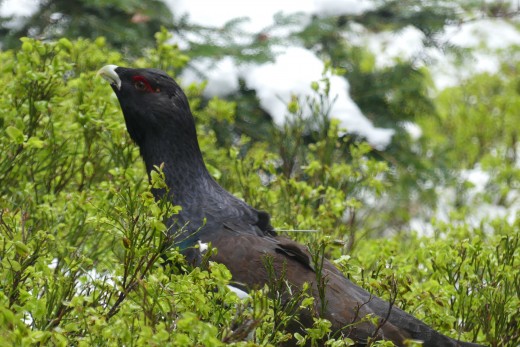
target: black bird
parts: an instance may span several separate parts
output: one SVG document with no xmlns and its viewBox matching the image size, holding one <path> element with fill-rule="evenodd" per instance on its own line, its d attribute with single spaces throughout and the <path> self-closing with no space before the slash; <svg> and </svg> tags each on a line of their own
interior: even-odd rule
<svg viewBox="0 0 520 347">
<path fill-rule="evenodd" d="M 322 274 L 326 278 L 325 307 L 320 307 L 317 280 L 310 254 L 306 247 L 289 239 L 277 235 L 270 222 L 270 214 L 255 209 L 222 188 L 211 176 L 205 166 L 197 139 L 195 124 L 186 96 L 174 80 L 163 71 L 156 69 L 136 69 L 107 65 L 99 70 L 99 74 L 109 81 L 120 102 L 129 134 L 139 147 L 148 173 L 157 165 L 162 165 L 172 202 L 182 207 L 180 214 L 173 216 L 168 222 L 170 226 L 178 225 L 185 228 L 180 248 L 187 249 L 198 242 L 210 242 L 218 251 L 213 260 L 225 264 L 231 272 L 234 281 L 243 284 L 246 289 L 262 287 L 270 278 L 263 259 L 270 255 L 276 273 L 280 273 L 284 268 L 287 281 L 296 288 L 301 288 L 305 282 L 311 284 L 311 293 L 315 298 L 316 312 L 323 312 L 323 317 L 331 321 L 333 331 L 347 335 L 359 345 L 364 345 L 370 338 L 389 340 L 402 347 L 407 339 L 422 340 L 424 346 L 479 346 L 475 344 L 455 340 L 439 333 L 411 315 L 372 295 L 349 280 L 328 261 L 324 262 Z M 360 320 L 368 314 L 376 316 L 382 324 L 375 325 L 369 322 Z M 309 312 L 300 314 L 302 324 L 310 324 L 312 318 Z M 157 190 L 153 193 L 159 198 L 164 197 L 165 190 Z"/>
</svg>

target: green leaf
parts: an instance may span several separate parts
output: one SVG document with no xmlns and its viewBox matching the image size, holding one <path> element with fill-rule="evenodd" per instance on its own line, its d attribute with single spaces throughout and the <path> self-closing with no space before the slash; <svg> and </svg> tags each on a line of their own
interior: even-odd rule
<svg viewBox="0 0 520 347">
<path fill-rule="evenodd" d="M 206 162 L 206 166 L 212 177 L 218 180 L 222 177 L 222 174 L 220 170 L 219 170 L 215 167 L 207 163 Z"/>
<path fill-rule="evenodd" d="M 30 137 L 24 145 L 27 148 L 35 148 L 40 149 L 44 147 L 45 145 L 45 141 L 42 140 L 37 137 L 33 137 Z"/>
<path fill-rule="evenodd" d="M 31 342 L 35 343 L 38 342 L 42 342 L 46 341 L 49 337 L 50 336 L 50 332 L 44 331 L 34 331 L 30 333 L 30 338 Z"/>
<path fill-rule="evenodd" d="M 167 183 L 166 185 L 164 174 L 162 170 L 162 165 L 161 167 L 157 166 L 155 166 L 153 170 L 150 173 L 152 186 L 157 189 L 167 188 Z"/>
<path fill-rule="evenodd" d="M 20 241 L 15 241 L 14 244 L 16 251 L 20 256 L 27 256 L 30 252 L 30 251 L 29 247 Z"/>
<path fill-rule="evenodd" d="M 7 134 L 14 142 L 18 144 L 22 144 L 24 141 L 24 135 L 22 131 L 17 128 L 13 126 L 9 126 L 6 128 L 6 132 Z"/>
<path fill-rule="evenodd" d="M 58 42 L 58 45 L 63 48 L 64 48 L 68 51 L 71 51 L 73 47 L 72 43 L 66 38 L 60 38 Z"/>
<path fill-rule="evenodd" d="M 33 44 L 29 41 L 24 41 L 22 44 L 22 50 L 25 52 L 29 52 L 33 50 Z"/>
<path fill-rule="evenodd" d="M 17 272 L 21 270 L 21 266 L 20 263 L 14 260 L 10 260 L 9 262 L 11 266 L 12 270 Z"/>
<path fill-rule="evenodd" d="M 94 166 L 91 161 L 87 161 L 84 166 L 84 171 L 86 176 L 88 177 L 92 177 L 94 173 Z"/>
<path fill-rule="evenodd" d="M 4 324 L 4 325 L 8 326 L 14 323 L 15 318 L 14 313 L 10 310 L 6 308 L 0 308 L 0 314 L 2 319 L 0 319 L 0 322 L 3 322 Z"/>
</svg>

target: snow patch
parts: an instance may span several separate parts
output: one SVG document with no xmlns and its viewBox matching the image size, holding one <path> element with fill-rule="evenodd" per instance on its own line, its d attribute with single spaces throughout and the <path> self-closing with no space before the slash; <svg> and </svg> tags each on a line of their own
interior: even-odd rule
<svg viewBox="0 0 520 347">
<path fill-rule="evenodd" d="M 403 129 L 408 133 L 412 140 L 416 141 L 417 140 L 422 137 L 422 130 L 420 126 L 415 123 L 408 121 L 404 122 L 400 124 Z"/>
<path fill-rule="evenodd" d="M 5 17 L 10 16 L 17 16 L 28 17 L 34 14 L 38 9 L 40 5 L 40 0 L 5 0 L 0 2 L 0 15 Z"/>
<path fill-rule="evenodd" d="M 324 63 L 311 51 L 298 47 L 288 47 L 283 54 L 277 56 L 274 62 L 270 62 L 251 68 L 244 72 L 243 77 L 248 87 L 256 90 L 262 107 L 273 117 L 274 122 L 278 125 L 284 124 L 287 113 L 287 105 L 293 96 L 303 98 L 314 94 L 311 85 L 312 81 L 321 81 L 324 68 Z M 349 96 L 349 84 L 343 77 L 335 76 L 328 76 L 330 83 L 330 98 L 333 103 L 330 113 L 331 117 L 340 120 L 341 126 L 352 132 L 365 137 L 369 143 L 378 149 L 384 149 L 391 141 L 394 130 L 375 127 L 362 113 L 358 107 Z M 304 116 L 310 116 L 310 110 L 304 110 Z"/>
<path fill-rule="evenodd" d="M 441 90 L 448 87 L 456 86 L 462 81 L 476 74 L 488 72 L 492 74 L 498 72 L 500 67 L 501 61 L 497 51 L 502 50 L 514 45 L 520 45 L 520 32 L 513 25 L 502 19 L 482 19 L 474 21 L 468 22 L 458 25 L 446 25 L 443 32 L 437 39 L 441 45 L 448 45 L 477 50 L 471 53 L 464 59 L 464 64 L 460 65 L 455 62 L 457 58 L 449 54 L 445 54 L 439 51 L 434 53 L 432 48 L 428 52 L 429 55 L 434 57 L 435 63 L 429 67 L 437 89 Z"/>
<path fill-rule="evenodd" d="M 433 237 L 435 234 L 435 230 L 434 226 L 430 223 L 429 222 L 425 222 L 422 218 L 411 218 L 409 222 L 409 228 L 415 232 L 416 232 L 419 237 Z"/>
<path fill-rule="evenodd" d="M 199 248 L 199 252 L 202 253 L 206 252 L 208 249 L 209 248 L 208 243 L 204 243 L 199 240 L 198 242 Z"/>
<path fill-rule="evenodd" d="M 512 45 L 520 45 L 520 35 L 517 29 L 513 25 L 502 19 L 482 19 L 464 23 L 460 25 L 449 25 L 445 26 L 444 31 L 440 39 L 445 42 L 464 48 L 477 48 L 482 47 L 494 50 L 506 48 Z"/>
<path fill-rule="evenodd" d="M 184 85 L 195 82 L 208 81 L 204 93 L 206 97 L 216 96 L 225 96 L 236 92 L 239 87 L 238 81 L 241 77 L 245 82 L 248 88 L 255 89 L 262 108 L 272 116 L 275 123 L 279 126 L 283 125 L 288 115 L 287 106 L 293 96 L 297 96 L 303 101 L 307 97 L 315 94 L 311 87 L 311 82 L 318 82 L 323 79 L 324 64 L 315 54 L 306 49 L 298 47 L 284 47 L 283 53 L 279 54 L 274 61 L 258 65 L 245 65 L 239 66 L 232 58 L 227 57 L 215 62 L 206 58 L 193 61 L 190 68 L 185 70 L 181 76 Z M 331 117 L 340 120 L 341 126 L 349 132 L 365 137 L 370 144 L 379 150 L 386 148 L 390 143 L 395 130 L 375 127 L 371 121 L 364 116 L 359 108 L 349 96 L 349 84 L 344 77 L 329 75 L 330 87 Z M 303 117 L 310 117 L 311 109 L 304 109 Z"/>
<path fill-rule="evenodd" d="M 249 297 L 249 294 L 246 292 L 236 287 L 229 285 L 227 285 L 228 289 L 232 292 L 236 294 L 240 299 L 244 299 Z"/>
<path fill-rule="evenodd" d="M 58 258 L 53 258 L 50 264 L 48 264 L 48 267 L 53 270 L 58 266 Z"/>
<path fill-rule="evenodd" d="M 370 0 L 345 0 L 341 1 L 335 0 L 314 0 L 314 12 L 320 15 L 325 16 L 352 15 L 359 15 L 370 10 L 372 10 L 377 7 L 374 2 Z"/>
<path fill-rule="evenodd" d="M 190 22 L 207 26 L 221 27 L 232 19 L 248 17 L 248 20 L 240 25 L 241 29 L 251 32 L 259 32 L 273 24 L 273 15 L 276 13 L 291 14 L 296 13 L 303 13 L 309 16 L 314 15 L 326 16 L 349 15 L 359 15 L 376 7 L 374 0 L 311 0 L 289 1 L 266 0 L 264 1 L 246 1 L 224 0 L 211 2 L 206 0 L 166 0 L 165 2 L 169 7 L 177 18 L 188 15 Z"/>
<path fill-rule="evenodd" d="M 506 206 L 487 201 L 486 194 L 490 184 L 492 184 L 491 174 L 485 171 L 477 164 L 473 169 L 460 171 L 460 176 L 463 182 L 471 183 L 472 187 L 467 188 L 462 196 L 458 196 L 459 192 L 458 193 L 455 187 L 440 186 L 436 188 L 438 196 L 437 208 L 435 209 L 434 216 L 435 220 L 439 222 L 454 224 L 461 223 L 466 224 L 473 228 L 482 228 L 486 232 L 492 233 L 493 229 L 488 222 L 497 219 L 504 219 L 511 224 L 515 223 L 518 214 L 520 210 L 520 200 L 517 191 L 511 190 L 506 200 L 512 202 Z M 434 235 L 435 225 L 419 216 L 410 220 L 409 225 L 410 230 L 416 231 L 419 236 L 423 236 L 430 237 Z M 464 220 L 452 220 L 451 213 L 457 209 L 456 205 L 462 197 L 462 204 L 468 207 Z"/>
<path fill-rule="evenodd" d="M 474 193 L 481 193 L 485 191 L 486 186 L 489 182 L 490 178 L 490 174 L 482 170 L 478 164 L 474 169 L 468 170 L 462 170 L 461 177 L 465 180 L 473 184 L 474 185 L 473 189 Z"/>
<path fill-rule="evenodd" d="M 375 52 L 376 63 L 376 67 L 381 68 L 392 66 L 398 61 L 409 61 L 420 55 L 424 50 L 424 46 L 423 42 L 424 38 L 424 34 L 419 30 L 413 26 L 408 26 L 397 32 L 383 32 L 375 34 L 369 33 L 366 34 L 367 45 L 370 51 Z"/>
<path fill-rule="evenodd" d="M 196 0 L 166 0 L 165 2 L 169 7 L 177 18 L 188 14 L 191 23 L 207 26 L 221 27 L 232 19 L 248 17 L 248 20 L 240 25 L 241 29 L 251 32 L 258 32 L 273 24 L 273 16 L 275 13 L 282 12 L 286 14 L 298 12 L 303 12 L 310 13 L 313 9 L 313 5 L 312 0 L 290 1 L 277 1 L 273 0 L 257 1 L 242 1 L 226 0 L 218 1 Z"/>
<path fill-rule="evenodd" d="M 235 93 L 239 87 L 238 78 L 239 74 L 239 70 L 234 60 L 230 57 L 226 57 L 218 61 L 215 61 L 208 58 L 193 60 L 190 64 L 190 68 L 184 70 L 180 77 L 182 78 L 183 84 L 189 84 L 195 82 L 202 82 L 203 80 L 207 80 L 207 84 L 203 94 L 207 97 L 214 96 L 221 97 Z"/>
<path fill-rule="evenodd" d="M 8 29 L 17 29 L 22 27 L 24 23 L 23 18 L 32 16 L 37 11 L 40 6 L 40 1 L 36 0 L 7 0 L 3 1 L 0 1 L 0 16 L 5 17 L 13 17 L 2 25 Z"/>
<path fill-rule="evenodd" d="M 438 90 L 457 85 L 462 81 L 478 73 L 495 73 L 499 71 L 501 61 L 497 51 L 505 49 L 514 45 L 520 45 L 520 32 L 514 25 L 503 19 L 481 19 L 458 24 L 446 25 L 442 33 L 434 37 L 440 47 L 452 46 L 475 50 L 466 56 L 463 64 L 458 64 L 456 56 L 448 51 L 434 47 L 425 47 L 423 42 L 425 38 L 424 34 L 413 26 L 408 26 L 397 32 L 386 31 L 375 33 L 369 31 L 361 25 L 355 24 L 350 25 L 350 30 L 344 34 L 345 40 L 354 46 L 363 46 L 370 50 L 375 56 L 375 67 L 384 68 L 393 66 L 400 61 L 410 61 L 420 66 L 425 66 L 431 71 L 431 75 Z"/>
</svg>

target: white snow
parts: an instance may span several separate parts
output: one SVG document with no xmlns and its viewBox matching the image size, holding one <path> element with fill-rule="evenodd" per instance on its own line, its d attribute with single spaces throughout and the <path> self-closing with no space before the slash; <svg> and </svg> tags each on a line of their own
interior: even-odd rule
<svg viewBox="0 0 520 347">
<path fill-rule="evenodd" d="M 272 115 L 275 123 L 279 125 L 283 124 L 288 114 L 286 106 L 294 95 L 302 100 L 314 94 L 310 84 L 314 81 L 318 82 L 323 78 L 324 64 L 315 54 L 308 50 L 298 47 L 288 47 L 284 54 L 277 56 L 274 62 L 268 62 L 245 71 L 243 77 L 248 87 L 256 90 L 261 105 L 268 113 Z M 332 105 L 330 116 L 341 121 L 341 126 L 352 132 L 365 137 L 370 144 L 379 149 L 383 149 L 389 144 L 394 133 L 392 129 L 377 128 L 363 115 L 358 107 L 349 96 L 349 84 L 343 77 L 333 76 L 329 74 L 330 86 L 330 93 L 329 98 Z M 310 116 L 310 109 L 303 109 L 304 117 Z"/>
<path fill-rule="evenodd" d="M 376 7 L 374 1 L 370 0 L 345 0 L 341 1 L 337 0 L 315 0 L 313 12 L 320 15 L 325 16 L 351 15 L 359 15 L 363 13 Z"/>
<path fill-rule="evenodd" d="M 0 3 L 0 16 L 30 16 L 35 13 L 39 6 L 40 0 L 5 0 Z"/>
<path fill-rule="evenodd" d="M 447 87 L 456 85 L 475 74 L 487 72 L 490 73 L 496 73 L 500 70 L 501 58 L 497 51 L 503 50 L 514 45 L 520 45 L 520 31 L 511 24 L 502 19 L 478 19 L 480 20 L 470 21 L 456 25 L 449 25 L 445 26 L 444 31 L 438 38 L 439 43 L 446 45 L 450 45 L 473 50 L 459 67 L 456 63 L 456 57 L 451 55 L 440 52 L 436 52 L 431 56 L 435 56 L 436 62 L 430 69 L 437 89 L 441 90 Z"/>
<path fill-rule="evenodd" d="M 366 42 L 369 50 L 375 53 L 376 63 L 376 67 L 381 68 L 387 67 L 395 65 L 399 61 L 407 61 L 412 60 L 419 55 L 424 49 L 423 40 L 425 35 L 419 30 L 412 26 L 408 26 L 396 32 L 389 31 L 378 33 L 366 33 Z"/>
<path fill-rule="evenodd" d="M 385 32 L 373 33 L 356 24 L 351 25 L 351 31 L 344 37 L 350 44 L 364 46 L 374 53 L 376 68 L 390 67 L 401 61 L 413 61 L 418 67 L 425 65 L 430 69 L 434 83 L 438 90 L 455 85 L 474 74 L 482 72 L 497 72 L 501 63 L 494 51 L 520 43 L 520 32 L 505 20 L 497 19 L 481 19 L 455 25 L 448 25 L 437 39 L 440 45 L 453 45 L 465 48 L 485 47 L 487 51 L 477 51 L 471 54 L 462 66 L 457 66 L 455 57 L 439 49 L 424 46 L 425 35 L 412 25 L 395 32 Z M 274 62 L 253 66 L 239 66 L 229 57 L 213 63 L 206 59 L 193 62 L 193 70 L 184 72 L 183 79 L 188 82 L 207 80 L 206 96 L 224 96 L 235 92 L 238 87 L 238 78 L 244 78 L 248 87 L 256 90 L 262 107 L 272 115 L 276 124 L 282 125 L 287 115 L 286 105 L 293 95 L 303 98 L 312 94 L 310 83 L 321 79 L 323 64 L 312 52 L 300 47 L 274 47 L 279 54 Z M 274 14 L 278 12 L 289 13 L 299 11 L 309 15 L 358 14 L 374 8 L 375 1 L 304 0 L 297 3 L 272 1 L 239 3 L 223 1 L 214 4 L 199 0 L 168 1 L 177 14 L 189 13 L 191 21 L 205 25 L 221 26 L 231 19 L 237 17 L 251 17 L 250 21 L 244 25 L 244 30 L 258 32 L 272 24 Z M 375 148 L 384 149 L 391 141 L 393 130 L 376 128 L 362 113 L 349 96 L 347 80 L 331 75 L 331 98 L 337 97 L 332 109 L 331 116 L 341 120 L 341 125 L 349 131 L 364 136 Z M 413 138 L 421 137 L 420 129 L 405 125 Z M 205 75 L 199 75 L 194 71 L 203 71 Z"/>
<path fill-rule="evenodd" d="M 181 78 L 184 84 L 189 84 L 195 82 L 199 83 L 207 79 L 207 84 L 204 93 L 206 97 L 214 96 L 218 96 L 222 97 L 233 93 L 237 91 L 239 86 L 238 80 L 239 74 L 239 65 L 230 57 L 226 57 L 217 61 L 206 58 L 194 60 L 190 63 L 190 68 L 183 71 Z"/>
<path fill-rule="evenodd" d="M 410 230 L 411 230 L 418 234 L 416 235 L 428 237 L 433 237 L 435 233 L 435 228 L 430 222 L 426 222 L 423 218 L 415 217 L 410 219 L 408 223 Z"/>
<path fill-rule="evenodd" d="M 221 27 L 231 19 L 247 17 L 250 19 L 245 23 L 243 23 L 242 28 L 251 32 L 258 32 L 272 24 L 274 14 L 280 12 L 286 13 L 303 12 L 311 12 L 313 8 L 312 0 L 288 1 L 278 1 L 274 0 L 256 1 L 244 1 L 226 0 L 218 1 L 196 0 L 165 0 L 167 4 L 171 9 L 177 19 L 184 15 L 188 15 L 190 22 L 208 26 Z"/>
<path fill-rule="evenodd" d="M 350 44 L 364 45 L 375 54 L 377 67 L 393 66 L 397 60 L 414 60 L 421 57 L 429 57 L 434 63 L 427 62 L 438 90 L 454 85 L 476 73 L 485 72 L 495 73 L 499 69 L 500 61 L 494 51 L 520 44 L 520 31 L 506 19 L 494 18 L 492 19 L 469 19 L 465 22 L 446 25 L 443 33 L 436 38 L 439 43 L 466 48 L 477 48 L 483 50 L 472 54 L 462 66 L 455 66 L 455 58 L 440 50 L 424 47 L 423 42 L 424 34 L 412 26 L 408 26 L 397 32 L 387 32 L 371 33 L 364 29 L 357 29 L 345 36 Z M 317 0 L 283 1 L 270 0 L 260 1 L 244 1 L 226 0 L 218 1 L 196 0 L 164 0 L 177 18 L 188 15 L 190 22 L 207 26 L 221 27 L 230 20 L 237 18 L 249 18 L 240 27 L 247 32 L 259 32 L 273 24 L 273 16 L 277 13 L 290 14 L 299 12 L 309 17 L 313 15 L 323 16 L 348 14 L 357 15 L 377 7 L 375 0 Z M 233 92 L 237 86 L 237 82 L 232 80 L 236 73 L 230 65 L 231 60 L 225 60 L 213 65 L 206 61 L 197 63 L 206 68 L 209 80 L 206 94 L 220 96 Z M 0 5 L 0 16 L 31 16 L 39 7 L 40 0 L 4 0 Z M 520 5 L 517 0 L 507 0 L 511 9 L 518 9 Z M 19 22 L 16 18 L 8 25 L 15 26 Z M 187 49 L 186 42 L 178 41 L 182 47 Z M 493 0 L 484 0 L 490 4 Z M 208 70 L 216 68 L 214 73 Z M 355 29 L 355 25 L 350 26 Z"/>
<path fill-rule="evenodd" d="M 481 193 L 485 191 L 486 186 L 489 182 L 490 178 L 490 173 L 486 172 L 481 169 L 480 165 L 476 165 L 476 167 L 470 170 L 461 170 L 461 177 L 468 182 L 474 185 L 474 193 Z"/>
<path fill-rule="evenodd" d="M 422 137 L 422 130 L 420 126 L 415 123 L 408 121 L 400 123 L 402 124 L 399 125 L 410 135 L 411 139 L 415 141 Z"/>
<path fill-rule="evenodd" d="M 53 258 L 50 264 L 48 264 L 48 266 L 49 268 L 55 270 L 58 265 L 58 258 Z"/>
<path fill-rule="evenodd" d="M 204 243 L 199 240 L 198 242 L 199 248 L 199 252 L 202 253 L 206 252 L 207 251 L 209 247 L 208 243 Z"/>
<path fill-rule="evenodd" d="M 520 211 L 520 200 L 517 191 L 511 190 L 506 200 L 508 201 L 507 206 L 497 204 L 495 201 L 489 201 L 488 190 L 490 189 L 491 179 L 491 174 L 483 169 L 478 164 L 472 169 L 459 171 L 462 182 L 467 182 L 473 185 L 467 188 L 463 196 L 456 196 L 461 193 L 457 192 L 455 187 L 451 186 L 440 186 L 435 188 L 438 195 L 437 207 L 433 212 L 433 217 L 437 222 L 454 224 L 462 223 L 473 228 L 481 228 L 486 232 L 492 233 L 493 229 L 488 222 L 498 219 L 504 219 L 511 224 L 515 223 L 517 215 Z M 416 216 L 410 220 L 408 225 L 410 229 L 416 232 L 421 236 L 433 236 L 436 225 L 420 216 Z M 457 209 L 456 205 L 460 202 L 461 198 L 463 205 L 468 207 L 464 220 L 460 221 L 452 219 L 452 212 Z"/>
<path fill-rule="evenodd" d="M 520 32 L 515 26 L 503 19 L 479 19 L 456 24 L 446 25 L 442 33 L 435 38 L 441 49 L 431 47 L 425 47 L 423 41 L 425 37 L 421 31 L 412 26 L 408 26 L 396 32 L 386 31 L 372 33 L 360 25 L 351 25 L 349 32 L 345 34 L 345 40 L 352 45 L 365 47 L 375 55 L 375 62 L 376 68 L 383 68 L 390 67 L 401 61 L 410 61 L 419 66 L 425 66 L 430 70 L 434 83 L 438 90 L 455 85 L 475 74 L 486 72 L 495 73 L 499 71 L 501 59 L 497 51 L 503 50 L 514 45 L 520 45 Z M 456 56 L 441 48 L 446 46 L 450 46 L 471 49 L 463 63 L 458 65 Z"/>
<path fill-rule="evenodd" d="M 520 36 L 519 32 L 513 25 L 502 19 L 478 19 L 480 20 L 471 21 L 458 25 L 447 25 L 444 30 L 441 40 L 460 47 L 471 48 L 485 47 L 493 50 L 506 48 L 512 45 L 516 45 L 520 44 Z"/>
<path fill-rule="evenodd" d="M 29 17 L 34 14 L 39 7 L 40 0 L 5 0 L 0 2 L 0 16 L 5 17 L 13 16 L 14 17 L 3 25 L 8 28 L 12 29 L 21 27 L 23 24 L 22 17 Z"/>
<path fill-rule="evenodd" d="M 500 64 L 494 50 L 506 48 L 514 44 L 520 44 L 520 33 L 513 25 L 502 19 L 479 19 L 458 24 L 447 25 L 444 31 L 437 39 L 440 43 L 467 48 L 486 48 L 473 54 L 463 66 L 455 66 L 455 58 L 437 49 L 423 47 L 424 34 L 412 25 L 395 32 L 371 33 L 359 25 L 351 25 L 352 33 L 346 34 L 345 38 L 350 44 L 363 45 L 374 53 L 377 69 L 394 65 L 397 61 L 411 61 L 419 65 L 428 64 L 436 86 L 440 89 L 454 85 L 476 73 L 498 71 Z M 243 78 L 249 88 L 254 88 L 260 99 L 261 106 L 272 115 L 276 124 L 282 125 L 287 115 L 286 105 L 294 94 L 302 99 L 311 94 L 310 83 L 322 79 L 323 62 L 310 51 L 300 47 L 275 47 L 279 54 L 274 62 L 248 66 L 240 65 L 229 56 L 216 61 L 205 58 L 192 61 L 191 67 L 181 75 L 185 83 L 207 80 L 205 95 L 209 97 L 215 95 L 223 97 L 238 90 L 238 79 Z M 238 2 L 233 0 L 212 1 L 202 0 L 165 0 L 166 4 L 171 8 L 176 19 L 188 14 L 190 22 L 207 26 L 221 27 L 230 20 L 241 17 L 249 19 L 239 26 L 244 32 L 257 33 L 273 24 L 274 13 L 289 14 L 299 12 L 308 16 L 315 15 L 325 16 L 330 15 L 359 14 L 377 7 L 374 0 L 309 0 L 280 2 L 275 0 Z M 336 98 L 331 111 L 331 116 L 337 118 L 347 130 L 365 137 L 375 148 L 384 149 L 391 141 L 394 130 L 375 127 L 362 113 L 350 97 L 348 80 L 337 76 L 329 76 L 331 83 L 331 98 Z M 7 0 L 0 4 L 0 13 L 4 15 L 30 15 L 37 9 L 38 0 Z M 232 40 L 249 40 L 245 35 Z M 180 45 L 187 49 L 187 43 L 181 40 Z M 412 136 L 420 136 L 416 128 Z"/>
<path fill-rule="evenodd" d="M 225 0 L 218 1 L 196 0 L 166 0 L 167 5 L 171 8 L 176 18 L 178 18 L 184 15 L 188 15 L 191 22 L 209 26 L 221 27 L 230 20 L 241 17 L 249 17 L 248 22 L 243 24 L 242 28 L 251 32 L 258 32 L 272 24 L 273 24 L 273 15 L 276 13 L 288 14 L 300 12 L 304 13 L 310 16 L 314 14 L 325 16 L 329 15 L 360 14 L 375 7 L 373 0 L 309 0 L 289 1 L 267 0 L 262 1 L 256 0 L 247 1 Z"/>
<path fill-rule="evenodd" d="M 236 294 L 240 299 L 244 299 L 249 297 L 249 294 L 246 292 L 236 287 L 229 285 L 227 285 L 228 289 L 232 292 Z"/>
<path fill-rule="evenodd" d="M 181 76 L 183 84 L 207 80 L 207 86 L 204 92 L 206 96 L 225 96 L 238 90 L 238 79 L 243 78 L 248 88 L 255 89 L 262 108 L 272 116 L 275 124 L 282 126 L 288 114 L 287 105 L 293 96 L 297 96 L 304 105 L 306 98 L 315 94 L 311 87 L 311 82 L 318 82 L 323 79 L 324 63 L 313 53 L 306 49 L 294 46 L 285 48 L 284 52 L 278 55 L 274 61 L 258 65 L 245 65 L 239 66 L 232 58 L 227 57 L 215 62 L 205 58 L 193 61 L 190 69 L 186 69 Z M 391 142 L 394 130 L 375 127 L 362 113 L 358 107 L 349 96 L 349 84 L 345 78 L 329 74 L 325 77 L 330 79 L 330 93 L 329 98 L 332 105 L 330 112 L 330 116 L 341 121 L 341 126 L 348 131 L 365 137 L 370 144 L 381 151 Z M 311 109 L 303 108 L 303 117 L 310 117 Z"/>
</svg>

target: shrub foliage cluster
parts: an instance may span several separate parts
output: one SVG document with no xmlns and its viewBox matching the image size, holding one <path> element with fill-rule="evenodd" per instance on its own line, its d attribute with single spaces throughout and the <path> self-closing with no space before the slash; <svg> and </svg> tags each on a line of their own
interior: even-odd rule
<svg viewBox="0 0 520 347">
<path fill-rule="evenodd" d="M 164 217 L 176 212 L 177 207 L 154 199 L 149 192 L 151 184 L 160 184 L 160 175 L 154 175 L 156 182 L 148 182 L 137 148 L 130 140 L 117 101 L 108 85 L 94 74 L 104 64 L 160 67 L 174 74 L 188 59 L 174 47 L 165 44 L 167 33 L 157 33 L 157 46 L 133 61 L 124 61 L 120 54 L 108 48 L 103 39 L 70 41 L 64 38 L 50 44 L 25 38 L 19 50 L 0 52 L 0 79 L 3 85 L 0 101 L 0 331 L 1 345 L 93 345 L 258 346 L 277 345 L 287 339 L 287 305 L 266 298 L 266 291 L 275 291 L 281 283 L 274 283 L 242 300 L 226 286 L 233 281 L 225 266 L 207 261 L 201 268 L 189 268 L 175 249 L 163 254 L 161 246 L 166 239 Z M 378 200 L 389 185 L 388 165 L 371 154 L 370 145 L 348 139 L 334 121 L 329 121 L 322 100 L 328 89 L 316 87 L 316 96 L 288 104 L 288 120 L 283 129 L 272 129 L 271 142 L 254 140 L 234 131 L 236 103 L 215 99 L 201 99 L 202 86 L 192 85 L 186 90 L 196 117 L 201 146 L 212 175 L 226 188 L 255 206 L 272 212 L 274 225 L 281 230 L 306 229 L 318 232 L 303 233 L 287 231 L 290 236 L 310 244 L 318 256 L 324 253 L 353 281 L 411 313 L 449 336 L 496 346 L 517 346 L 520 341 L 518 326 L 520 299 L 519 222 L 498 219 L 475 226 L 464 222 L 463 210 L 452 223 L 436 223 L 433 237 L 422 237 L 406 231 L 384 238 L 374 238 L 358 219 L 377 218 L 377 214 L 367 212 L 363 202 L 369 196 Z M 328 321 L 317 319 L 307 336 L 295 336 L 304 344 L 325 339 L 330 346 L 351 346 L 352 340 L 330 335 Z M 312 120 L 303 120 L 299 111 L 305 102 L 316 111 Z M 233 133 L 231 147 L 222 144 L 219 134 Z M 462 132 L 450 140 L 465 143 Z M 431 126 L 432 133 L 444 131 L 441 125 Z M 465 160 L 474 160 L 473 148 Z M 309 305 L 310 299 L 297 302 Z"/>
</svg>

